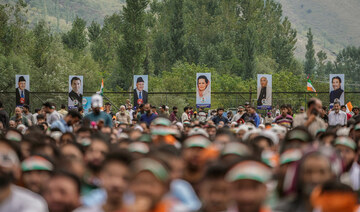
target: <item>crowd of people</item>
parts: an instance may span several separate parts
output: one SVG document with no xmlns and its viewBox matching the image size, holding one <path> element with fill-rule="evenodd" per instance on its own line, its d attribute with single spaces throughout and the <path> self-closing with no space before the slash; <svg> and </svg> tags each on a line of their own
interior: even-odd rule
<svg viewBox="0 0 360 212">
<path fill-rule="evenodd" d="M 91 100 L 92 111 L 85 115 L 81 107 L 68 111 L 63 104 L 58 111 L 55 104 L 47 102 L 32 115 L 30 105 L 15 108 L 13 117 L 9 117 L 0 100 L 0 212 L 40 212 L 44 211 L 57 212 L 209 212 L 310 212 L 314 211 L 331 212 L 349 212 L 360 211 L 358 204 L 360 184 L 360 141 L 360 124 L 359 107 L 350 112 L 336 102 L 331 110 L 324 106 L 319 99 L 311 98 L 305 107 L 297 108 L 298 113 L 289 105 L 283 105 L 262 117 L 255 107 L 248 103 L 240 106 L 235 114 L 222 108 L 206 111 L 202 108 L 185 107 L 181 113 L 177 107 L 172 107 L 172 112 L 166 104 L 156 108 L 148 103 L 135 108 L 128 102 L 115 112 L 110 103 L 103 104 L 102 96 L 95 94 Z"/>
</svg>

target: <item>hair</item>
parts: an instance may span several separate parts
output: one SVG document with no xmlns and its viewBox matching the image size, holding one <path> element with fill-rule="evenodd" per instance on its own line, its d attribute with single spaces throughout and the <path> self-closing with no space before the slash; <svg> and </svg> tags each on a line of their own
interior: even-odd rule
<svg viewBox="0 0 360 212">
<path fill-rule="evenodd" d="M 107 166 L 106 165 L 112 162 L 115 162 L 120 163 L 126 166 L 128 168 L 132 161 L 132 157 L 130 153 L 126 150 L 117 150 L 108 154 L 107 155 L 105 159 L 102 164 L 102 168 L 100 169 L 105 169 L 103 168 Z"/>
<path fill-rule="evenodd" d="M 79 112 L 83 111 L 83 106 L 78 106 L 78 108 L 77 108 Z"/>
<path fill-rule="evenodd" d="M 172 109 L 174 110 L 179 109 L 175 106 L 174 105 Z"/>
<path fill-rule="evenodd" d="M 336 101 L 334 103 L 335 106 L 336 104 L 340 106 L 340 102 Z"/>
<path fill-rule="evenodd" d="M 209 81 L 205 75 L 202 75 L 198 77 L 197 82 L 198 82 L 198 84 L 200 79 L 204 79 L 207 85 Z"/>
<path fill-rule="evenodd" d="M 5 138 L 1 135 L 0 136 L 0 143 L 4 143 L 10 147 L 17 155 L 20 161 L 22 160 L 22 156 L 21 149 L 19 145 L 20 144 L 14 141 L 9 140 Z M 12 131 L 16 131 L 18 130 L 14 130 Z"/>
<path fill-rule="evenodd" d="M 221 111 L 220 110 L 224 111 L 224 108 L 220 107 L 218 109 L 217 107 L 217 112 Z"/>
<path fill-rule="evenodd" d="M 28 109 L 26 110 L 30 110 L 30 109 L 29 105 L 25 104 L 21 107 Z"/>
<path fill-rule="evenodd" d="M 345 105 L 341 105 L 341 109 L 346 108 L 346 106 Z"/>
<path fill-rule="evenodd" d="M 75 184 L 76 188 L 76 190 L 78 193 L 79 195 L 81 192 L 81 182 L 79 178 L 74 174 L 68 171 L 62 170 L 56 170 L 56 171 L 52 173 L 51 177 L 52 179 L 58 177 L 64 177 L 71 180 Z"/>
<path fill-rule="evenodd" d="M 209 164 L 209 165 L 206 170 L 205 174 L 202 181 L 203 182 L 206 180 L 213 180 L 224 179 L 225 176 L 228 170 L 228 169 L 227 165 L 223 165 L 225 164 L 220 162 L 214 162 L 216 163 Z"/>
<path fill-rule="evenodd" d="M 311 98 L 308 102 L 307 106 L 308 106 L 309 109 L 311 106 L 316 104 L 317 99 L 315 98 Z"/>
<path fill-rule="evenodd" d="M 190 108 L 187 106 L 185 107 L 184 108 L 184 112 Z"/>
<path fill-rule="evenodd" d="M 288 109 L 288 106 L 286 105 L 281 105 L 280 108 L 281 109 L 286 108 L 284 109 Z"/>
<path fill-rule="evenodd" d="M 82 119 L 82 115 L 76 110 L 70 110 L 67 115 L 68 116 L 72 116 L 70 117 Z"/>
<path fill-rule="evenodd" d="M 73 81 L 75 81 L 79 80 L 81 83 L 81 79 L 78 77 L 74 77 L 71 79 L 71 83 L 72 85 Z"/>
<path fill-rule="evenodd" d="M 38 114 L 37 117 L 37 119 L 45 119 L 45 116 L 42 114 Z"/>
<path fill-rule="evenodd" d="M 333 79 L 338 79 L 341 84 L 342 82 L 342 81 L 340 77 L 338 76 L 336 76 L 332 78 L 332 82 L 335 80 Z"/>
<path fill-rule="evenodd" d="M 106 101 L 105 105 L 111 105 L 111 103 L 107 102 Z"/>
<path fill-rule="evenodd" d="M 65 104 L 61 104 L 61 109 L 66 109 L 66 108 Z"/>
<path fill-rule="evenodd" d="M 50 102 L 47 102 L 43 103 L 44 108 L 45 107 L 52 108 L 53 106 L 54 105 Z"/>
</svg>

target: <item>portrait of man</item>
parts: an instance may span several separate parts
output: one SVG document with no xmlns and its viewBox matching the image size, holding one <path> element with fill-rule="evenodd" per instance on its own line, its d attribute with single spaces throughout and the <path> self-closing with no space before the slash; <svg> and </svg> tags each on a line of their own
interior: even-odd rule
<svg viewBox="0 0 360 212">
<path fill-rule="evenodd" d="M 139 107 L 139 105 L 144 104 L 146 104 L 148 101 L 148 92 L 146 91 L 147 87 L 147 75 L 135 75 L 134 78 L 135 82 L 134 95 L 134 106 Z"/>
<path fill-rule="evenodd" d="M 272 86 L 270 80 L 271 82 L 272 78 L 271 75 L 258 75 L 257 97 L 257 105 L 258 107 L 267 106 L 271 106 L 272 102 Z"/>
<path fill-rule="evenodd" d="M 211 86 L 210 81 L 211 77 L 211 73 L 197 73 L 196 88 L 197 88 L 196 93 L 196 103 L 197 107 L 210 107 L 211 101 Z"/>
<path fill-rule="evenodd" d="M 330 104 L 332 104 L 335 102 L 340 102 L 340 105 L 344 105 L 344 75 L 342 74 L 338 75 L 330 75 Z"/>
<path fill-rule="evenodd" d="M 70 83 L 69 89 L 69 93 L 68 104 L 69 108 L 75 108 L 82 106 L 83 91 L 82 86 L 83 86 L 82 79 L 84 77 L 80 76 L 70 76 L 69 79 L 70 80 L 69 85 Z"/>
<path fill-rule="evenodd" d="M 30 93 L 28 89 L 29 89 L 29 75 L 16 75 L 16 106 L 23 106 L 24 104 L 29 105 L 30 103 Z"/>
</svg>

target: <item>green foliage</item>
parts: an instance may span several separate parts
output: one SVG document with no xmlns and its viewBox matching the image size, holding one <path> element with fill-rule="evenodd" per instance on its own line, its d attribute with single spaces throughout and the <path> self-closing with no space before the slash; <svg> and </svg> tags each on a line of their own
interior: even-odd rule
<svg viewBox="0 0 360 212">
<path fill-rule="evenodd" d="M 90 42 L 92 42 L 96 41 L 99 36 L 100 36 L 101 28 L 100 24 L 99 24 L 94 21 L 93 20 L 91 24 L 88 28 L 88 33 L 90 34 L 88 34 Z"/>
<path fill-rule="evenodd" d="M 88 42 L 86 36 L 86 30 L 85 32 L 86 26 L 86 22 L 82 19 L 78 17 L 76 17 L 74 21 L 73 20 L 72 28 L 70 31 L 62 35 L 62 40 L 63 42 L 68 48 L 73 49 L 82 50 L 87 46 Z"/>
<path fill-rule="evenodd" d="M 313 36 L 311 30 L 311 28 L 309 28 L 309 30 L 307 34 L 307 37 L 308 41 L 306 46 L 305 63 L 304 69 L 306 74 L 309 75 L 313 74 L 314 73 L 314 69 L 316 64 L 315 53 L 313 41 Z"/>
</svg>

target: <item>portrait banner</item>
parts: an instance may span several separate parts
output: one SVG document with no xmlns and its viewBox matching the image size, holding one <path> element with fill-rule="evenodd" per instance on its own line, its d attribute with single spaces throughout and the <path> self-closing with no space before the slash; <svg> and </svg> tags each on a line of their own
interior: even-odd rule
<svg viewBox="0 0 360 212">
<path fill-rule="evenodd" d="M 330 74 L 329 82 L 330 92 L 330 105 L 331 109 L 334 103 L 335 102 L 340 102 L 340 105 L 344 105 L 345 104 L 344 93 L 345 87 L 344 89 L 345 83 L 345 78 L 344 74 Z"/>
<path fill-rule="evenodd" d="M 148 75 L 134 75 L 133 79 L 134 91 L 134 105 L 137 109 L 141 104 L 144 104 L 148 103 Z"/>
<path fill-rule="evenodd" d="M 69 110 L 83 106 L 83 84 L 84 84 L 83 80 L 83 76 L 71 75 L 69 77 L 69 89 L 68 102 L 68 106 Z"/>
<path fill-rule="evenodd" d="M 16 99 L 16 106 L 22 106 L 25 104 L 30 105 L 30 82 L 29 75 L 16 75 L 15 78 Z"/>
<path fill-rule="evenodd" d="M 85 115 L 91 112 L 91 98 L 93 97 L 89 96 L 91 97 L 83 97 L 82 102 L 83 107 L 84 111 L 84 113 Z"/>
<path fill-rule="evenodd" d="M 270 110 L 272 109 L 272 75 L 262 74 L 258 74 L 257 77 L 257 109 Z"/>
<path fill-rule="evenodd" d="M 198 108 L 201 107 L 205 107 L 210 108 L 211 106 L 211 73 L 197 73 L 196 78 L 196 105 Z"/>
</svg>

